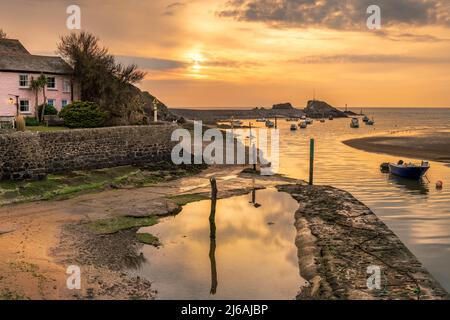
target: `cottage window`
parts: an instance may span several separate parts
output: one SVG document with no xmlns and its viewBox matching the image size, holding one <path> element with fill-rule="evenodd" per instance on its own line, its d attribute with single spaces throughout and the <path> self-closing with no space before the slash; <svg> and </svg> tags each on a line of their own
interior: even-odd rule
<svg viewBox="0 0 450 320">
<path fill-rule="evenodd" d="M 68 100 L 62 100 L 61 106 L 63 107 L 61 108 L 65 108 L 68 104 Z"/>
<path fill-rule="evenodd" d="M 47 88 L 52 89 L 56 89 L 56 78 L 54 77 L 47 77 Z"/>
<path fill-rule="evenodd" d="M 19 105 L 19 109 L 21 113 L 29 113 L 30 111 L 30 105 L 29 100 L 20 100 Z"/>
<path fill-rule="evenodd" d="M 63 82 L 63 92 L 68 93 L 72 92 L 71 91 L 71 82 L 69 80 L 65 79 Z"/>
<path fill-rule="evenodd" d="M 29 75 L 19 75 L 19 87 L 24 88 L 28 88 L 29 86 Z"/>
<path fill-rule="evenodd" d="M 47 105 L 55 107 L 55 99 L 48 99 L 47 101 Z"/>
</svg>

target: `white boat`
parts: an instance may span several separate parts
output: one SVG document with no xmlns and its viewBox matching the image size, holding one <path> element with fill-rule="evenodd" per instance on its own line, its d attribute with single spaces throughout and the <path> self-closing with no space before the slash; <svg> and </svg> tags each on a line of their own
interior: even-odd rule
<svg viewBox="0 0 450 320">
<path fill-rule="evenodd" d="M 243 122 L 239 120 L 233 120 L 232 122 L 231 120 L 231 125 L 234 127 L 241 127 L 243 124 Z"/>
<path fill-rule="evenodd" d="M 274 128 L 275 125 L 274 122 L 273 122 L 269 120 L 267 120 L 265 124 L 267 128 Z"/>
<path fill-rule="evenodd" d="M 306 129 L 308 125 L 306 121 L 302 121 L 301 123 L 300 121 L 299 127 L 302 129 Z"/>
<path fill-rule="evenodd" d="M 308 118 L 304 121 L 308 124 L 306 125 L 312 125 L 314 121 L 313 119 L 309 118 Z"/>
<path fill-rule="evenodd" d="M 366 123 L 366 125 L 373 126 L 375 124 L 375 120 L 374 119 L 370 120 L 370 119 L 364 123 Z"/>
<path fill-rule="evenodd" d="M 351 128 L 358 128 L 360 127 L 359 123 L 359 119 L 357 118 L 352 118 L 350 125 Z"/>
<path fill-rule="evenodd" d="M 261 119 L 257 119 L 256 122 L 265 123 L 266 121 L 266 119 L 264 118 L 259 118 Z"/>
</svg>

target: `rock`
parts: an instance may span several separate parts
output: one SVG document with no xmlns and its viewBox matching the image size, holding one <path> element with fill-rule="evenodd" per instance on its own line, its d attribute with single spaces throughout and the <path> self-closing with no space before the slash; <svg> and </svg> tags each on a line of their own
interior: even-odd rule
<svg viewBox="0 0 450 320">
<path fill-rule="evenodd" d="M 291 103 L 280 103 L 282 104 L 277 104 L 273 105 L 273 110 L 289 110 L 294 109 L 294 108 Z"/>
<path fill-rule="evenodd" d="M 343 112 L 333 107 L 325 102 L 316 100 L 315 100 L 308 101 L 307 107 L 304 110 L 304 111 L 308 117 L 313 118 L 320 118 L 324 117 L 328 118 L 328 117 L 332 116 L 335 118 L 344 118 L 348 116 Z"/>
</svg>

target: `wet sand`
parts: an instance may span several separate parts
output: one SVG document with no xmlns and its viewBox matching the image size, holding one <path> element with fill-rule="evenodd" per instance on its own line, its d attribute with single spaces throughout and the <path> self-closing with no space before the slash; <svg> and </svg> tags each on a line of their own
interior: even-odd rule
<svg viewBox="0 0 450 320">
<path fill-rule="evenodd" d="M 368 137 L 344 141 L 343 143 L 351 147 L 370 152 L 387 154 L 396 156 L 450 163 L 450 131 L 426 132 L 418 132 L 394 133 L 388 135 Z"/>
<path fill-rule="evenodd" d="M 197 175 L 177 180 L 160 183 L 151 187 L 131 189 L 127 188 L 82 195 L 71 199 L 56 201 L 40 202 L 0 207 L 0 299 L 31 299 L 35 300 L 48 299 L 101 299 L 153 299 L 156 295 L 149 281 L 126 272 L 127 268 L 140 265 L 143 258 L 140 254 L 141 245 L 136 238 L 138 227 L 106 235 L 97 235 L 88 228 L 88 224 L 95 221 L 120 217 L 142 217 L 171 215 L 176 204 L 169 200 L 171 196 L 198 194 L 209 194 L 210 190 L 209 178 L 213 176 L 217 177 L 220 198 L 249 193 L 254 188 L 260 189 L 283 183 L 295 182 L 296 180 L 279 177 L 268 177 L 239 175 L 243 168 L 238 166 L 233 169 L 216 167 L 208 169 Z M 81 290 L 69 290 L 66 284 L 67 278 L 66 267 L 77 264 L 81 270 Z"/>
</svg>

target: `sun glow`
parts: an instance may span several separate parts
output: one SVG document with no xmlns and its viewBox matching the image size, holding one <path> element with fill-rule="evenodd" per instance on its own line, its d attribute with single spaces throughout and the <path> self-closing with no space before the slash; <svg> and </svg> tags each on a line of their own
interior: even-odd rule
<svg viewBox="0 0 450 320">
<path fill-rule="evenodd" d="M 203 68 L 202 67 L 201 63 L 205 61 L 204 56 L 200 53 L 196 52 L 191 54 L 190 57 L 192 64 L 192 68 L 194 72 L 201 72 L 199 71 Z"/>
</svg>

